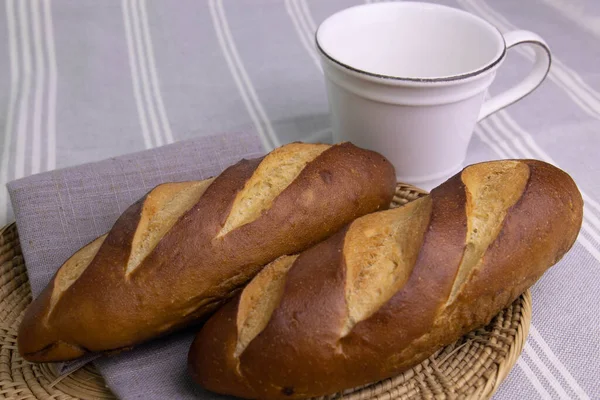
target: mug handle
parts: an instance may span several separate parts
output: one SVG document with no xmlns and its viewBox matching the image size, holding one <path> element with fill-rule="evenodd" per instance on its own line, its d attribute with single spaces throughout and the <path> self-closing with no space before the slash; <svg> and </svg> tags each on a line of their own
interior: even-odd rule
<svg viewBox="0 0 600 400">
<path fill-rule="evenodd" d="M 552 59 L 550 49 L 543 39 L 538 35 L 532 32 L 523 30 L 517 30 L 506 33 L 504 36 L 507 50 L 521 44 L 533 44 L 535 57 L 532 71 L 520 82 L 511 88 L 485 101 L 479 113 L 478 120 L 479 121 L 496 112 L 512 104 L 526 96 L 538 87 L 546 77 L 549 71 Z"/>
</svg>

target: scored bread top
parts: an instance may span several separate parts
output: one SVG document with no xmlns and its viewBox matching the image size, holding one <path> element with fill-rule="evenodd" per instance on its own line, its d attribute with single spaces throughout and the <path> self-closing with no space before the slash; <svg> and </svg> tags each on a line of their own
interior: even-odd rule
<svg viewBox="0 0 600 400">
<path fill-rule="evenodd" d="M 125 276 L 133 272 L 156 246 L 162 237 L 172 228 L 182 215 L 197 203 L 208 187 L 214 181 L 214 177 L 206 180 L 199 181 L 176 183 L 168 183 L 157 186 L 146 196 L 136 231 L 131 246 L 131 251 L 126 268 Z"/>
<path fill-rule="evenodd" d="M 431 208 L 431 198 L 423 197 L 402 207 L 368 215 L 358 219 L 352 223 L 346 235 L 343 250 L 346 268 L 345 294 L 348 311 L 348 318 L 340 336 L 346 336 L 355 324 L 369 317 L 394 295 L 408 280 L 417 257 L 429 219 Z"/>
<path fill-rule="evenodd" d="M 286 274 L 298 256 L 282 256 L 265 267 L 246 287 L 241 294 L 236 322 L 237 330 L 237 340 L 234 357 L 238 357 L 250 342 L 255 337 L 263 330 L 271 316 L 272 312 L 278 304 L 283 292 Z"/>
<path fill-rule="evenodd" d="M 46 324 L 54 308 L 61 296 L 81 275 L 89 265 L 96 255 L 102 244 L 106 238 L 107 234 L 101 236 L 82 248 L 78 251 L 64 263 L 58 271 L 54 279 L 54 283 L 49 305 L 45 320 Z"/>
<path fill-rule="evenodd" d="M 222 237 L 233 230 L 258 218 L 264 210 L 270 208 L 274 199 L 288 186 L 293 182 L 307 164 L 331 146 L 326 144 L 314 144 L 292 143 L 276 149 L 267 155 L 260 164 L 252 176 L 246 183 L 241 191 L 237 194 L 225 224 L 216 237 Z"/>
<path fill-rule="evenodd" d="M 467 236 L 464 252 L 452 290 L 447 302 L 448 305 L 455 300 L 461 288 L 471 275 L 476 272 L 488 247 L 496 238 L 501 229 L 508 211 L 521 197 L 524 191 L 530 175 L 529 167 L 525 164 L 517 161 L 507 161 L 500 163 L 478 164 L 464 169 L 461 175 L 461 179 L 465 186 L 466 194 Z"/>
</svg>

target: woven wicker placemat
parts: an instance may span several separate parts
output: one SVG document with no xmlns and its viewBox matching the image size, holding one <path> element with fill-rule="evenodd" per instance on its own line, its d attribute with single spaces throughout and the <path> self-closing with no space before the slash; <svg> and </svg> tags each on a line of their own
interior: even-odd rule
<svg viewBox="0 0 600 400">
<path fill-rule="evenodd" d="M 456 342 L 442 349 L 417 366 L 396 377 L 322 399 L 375 400 L 391 399 L 454 398 L 489 398 L 497 389 L 517 360 L 525 343 L 531 319 L 531 297 L 528 290 L 509 307 L 497 315 L 488 326 L 469 333 Z M 59 377 L 50 364 L 35 364 L 24 361 L 19 355 L 16 346 L 16 338 L 18 325 L 27 306 L 31 301 L 31 293 L 15 223 L 0 230 L 0 399 L 115 399 L 93 366 L 89 364 L 67 376 Z M 427 193 L 408 185 L 398 184 L 392 206 L 400 206 Z"/>
</svg>

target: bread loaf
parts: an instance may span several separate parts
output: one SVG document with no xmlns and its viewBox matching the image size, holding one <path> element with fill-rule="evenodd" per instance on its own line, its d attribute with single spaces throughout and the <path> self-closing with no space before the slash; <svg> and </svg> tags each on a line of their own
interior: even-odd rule
<svg viewBox="0 0 600 400">
<path fill-rule="evenodd" d="M 529 160 L 514 160 L 483 163 L 468 167 L 424 197 L 399 208 L 375 213 L 359 218 L 325 241 L 296 256 L 283 256 L 267 266 L 243 291 L 208 320 L 196 338 L 189 353 L 189 370 L 198 383 L 211 391 L 247 398 L 276 399 L 301 398 L 326 395 L 393 376 L 413 366 L 469 331 L 487 324 L 500 310 L 509 305 L 567 252 L 576 239 L 582 220 L 582 199 L 575 184 L 566 173 L 546 163 Z"/>
<path fill-rule="evenodd" d="M 379 154 L 358 148 L 348 143 L 335 145 L 293 143 L 275 150 L 262 159 L 242 160 L 214 179 L 192 182 L 168 183 L 158 186 L 124 212 L 107 235 L 102 236 L 75 253 L 58 271 L 50 283 L 25 313 L 18 335 L 19 352 L 27 360 L 41 362 L 73 359 L 90 352 L 105 352 L 123 349 L 187 325 L 210 313 L 250 279 L 266 264 L 282 255 L 296 253 L 326 238 L 357 217 L 389 206 L 395 188 L 395 173 L 392 165 Z"/>
</svg>

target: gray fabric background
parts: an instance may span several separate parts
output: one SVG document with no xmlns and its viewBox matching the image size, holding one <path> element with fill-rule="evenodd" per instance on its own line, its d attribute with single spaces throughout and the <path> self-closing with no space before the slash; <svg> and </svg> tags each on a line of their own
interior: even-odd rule
<svg viewBox="0 0 600 400">
<path fill-rule="evenodd" d="M 181 140 L 199 138 L 218 132 L 251 132 L 266 146 L 296 140 L 330 140 L 325 91 L 312 40 L 316 25 L 332 13 L 361 0 L 219 0 L 197 1 L 132 0 L 112 1 L 72 0 L 5 0 L 0 10 L 0 130 L 0 184 L 34 174 L 130 153 Z M 504 32 L 518 28 L 534 30 L 547 40 L 555 56 L 550 76 L 537 91 L 520 102 L 480 123 L 469 147 L 466 163 L 499 158 L 530 157 L 550 161 L 569 172 L 576 180 L 586 200 L 583 229 L 572 251 L 533 287 L 533 327 L 523 355 L 496 397 L 502 399 L 525 398 L 600 398 L 600 280 L 600 157 L 600 1 L 588 0 L 438 0 L 443 4 L 463 8 L 488 20 Z M 127 184 L 143 191 L 137 175 L 110 174 L 109 167 L 91 172 L 56 172 L 55 179 L 70 178 L 71 191 L 21 181 L 12 187 L 23 202 L 14 209 L 16 213 L 36 213 L 40 221 L 61 215 L 62 225 L 54 226 L 47 232 L 35 232 L 37 222 L 29 221 L 34 235 L 55 235 L 59 247 L 45 252 L 35 244 L 24 253 L 29 267 L 47 268 L 45 277 L 59 266 L 65 247 L 76 248 L 102 223 L 109 223 L 139 192 L 128 193 Z M 492 95 L 510 86 L 526 73 L 531 64 L 529 52 L 514 48 L 510 53 L 490 91 Z M 141 387 L 150 362 L 128 365 L 127 373 L 114 372 L 108 379 L 121 379 L 120 387 Z M 93 178 L 109 190 L 92 213 L 86 197 Z M 0 224 L 8 223 L 15 217 L 5 191 L 0 191 Z M 56 208 L 54 215 L 37 212 L 47 205 L 26 199 L 43 198 L 43 190 L 48 191 L 44 201 Z M 215 154 L 198 149 L 209 161 Z M 111 178 L 120 182 L 111 189 Z M 165 393 L 159 393 L 153 398 L 165 398 Z M 20 232 L 24 227 L 18 215 Z"/>
</svg>

